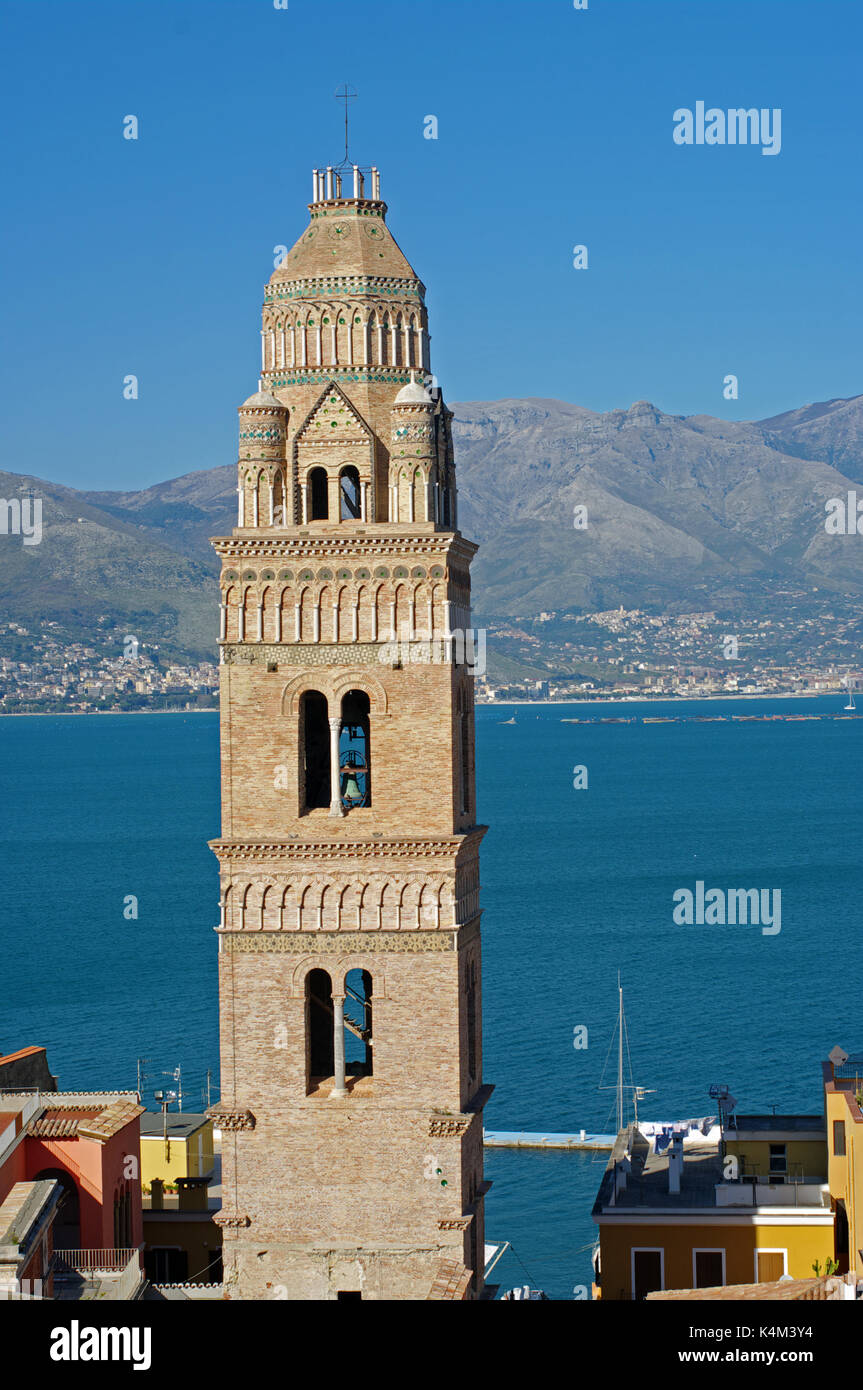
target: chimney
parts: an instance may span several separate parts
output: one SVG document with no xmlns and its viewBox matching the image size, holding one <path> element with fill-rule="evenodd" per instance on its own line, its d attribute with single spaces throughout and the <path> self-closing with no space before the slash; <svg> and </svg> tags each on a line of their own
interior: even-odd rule
<svg viewBox="0 0 863 1390">
<path fill-rule="evenodd" d="M 178 1193 L 178 1209 L 184 1211 L 199 1210 L 208 1210 L 208 1190 L 206 1181 L 199 1179 L 182 1177 L 177 1179 Z"/>
<path fill-rule="evenodd" d="M 380 173 L 376 166 L 372 166 L 371 172 L 372 186 L 371 195 L 373 200 L 380 200 Z"/>
<path fill-rule="evenodd" d="M 330 201 L 333 197 L 333 170 L 332 166 L 327 166 L 326 171 L 326 199 Z"/>
<path fill-rule="evenodd" d="M 360 176 L 358 167 L 355 163 L 353 166 L 353 195 L 354 199 L 358 199 L 361 197 L 360 186 Z"/>
<path fill-rule="evenodd" d="M 669 1184 L 668 1189 L 670 1194 L 680 1194 L 681 1180 L 683 1169 L 683 1133 L 676 1132 L 672 1137 L 668 1161 L 668 1176 Z"/>
<path fill-rule="evenodd" d="M 312 201 L 315 202 L 319 200 L 319 171 L 316 167 L 313 171 L 313 196 Z"/>
</svg>

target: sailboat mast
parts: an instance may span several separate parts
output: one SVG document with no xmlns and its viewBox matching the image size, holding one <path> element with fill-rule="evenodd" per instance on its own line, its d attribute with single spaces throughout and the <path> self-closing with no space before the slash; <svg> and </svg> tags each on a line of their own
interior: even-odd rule
<svg viewBox="0 0 863 1390">
<path fill-rule="evenodd" d="M 619 1031 L 618 1072 L 617 1095 L 617 1132 L 620 1133 L 624 1126 L 623 1081 L 623 992 L 620 980 L 620 974 L 618 973 L 619 1009 L 619 1017 L 618 1021 Z"/>
</svg>

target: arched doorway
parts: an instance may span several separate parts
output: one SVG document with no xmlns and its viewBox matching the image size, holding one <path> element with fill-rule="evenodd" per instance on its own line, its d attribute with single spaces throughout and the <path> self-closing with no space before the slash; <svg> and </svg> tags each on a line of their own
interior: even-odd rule
<svg viewBox="0 0 863 1390">
<path fill-rule="evenodd" d="M 35 1175 L 34 1181 L 55 1180 L 61 1185 L 63 1192 L 57 1211 L 53 1227 L 53 1241 L 55 1249 L 81 1249 L 80 1204 L 80 1194 L 74 1178 L 65 1170 L 57 1168 L 45 1168 Z"/>
</svg>

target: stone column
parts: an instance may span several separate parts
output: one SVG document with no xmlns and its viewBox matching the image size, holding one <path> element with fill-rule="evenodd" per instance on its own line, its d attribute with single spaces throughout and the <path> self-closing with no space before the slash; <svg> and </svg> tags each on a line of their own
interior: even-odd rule
<svg viewBox="0 0 863 1390">
<path fill-rule="evenodd" d="M 227 631 L 227 604 L 223 602 L 219 604 L 220 612 L 220 626 L 219 641 L 226 641 Z"/>
<path fill-rule="evenodd" d="M 345 1098 L 348 1094 L 346 1085 L 344 1024 L 344 1009 L 345 995 L 333 993 L 334 1065 L 335 1079 L 331 1094 L 331 1098 Z"/>
<path fill-rule="evenodd" d="M 367 515 L 368 505 L 367 500 L 368 484 L 363 480 L 360 485 L 361 515 L 361 521 L 365 523 L 367 520 Z"/>
<path fill-rule="evenodd" d="M 238 527 L 242 528 L 245 524 L 244 514 L 245 508 L 245 480 L 243 479 L 238 486 Z"/>
<path fill-rule="evenodd" d="M 341 717 L 329 717 L 330 737 L 331 781 L 331 802 L 329 814 L 332 817 L 340 817 L 344 815 L 344 810 L 341 803 L 340 788 L 339 741 L 341 726 Z"/>
</svg>

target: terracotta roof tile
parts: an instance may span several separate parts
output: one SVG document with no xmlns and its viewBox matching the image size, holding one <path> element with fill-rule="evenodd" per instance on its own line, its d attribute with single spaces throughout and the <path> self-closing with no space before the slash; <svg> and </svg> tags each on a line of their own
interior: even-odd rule
<svg viewBox="0 0 863 1390">
<path fill-rule="evenodd" d="M 471 1272 L 458 1261 L 442 1259 L 439 1263 L 435 1278 L 426 1300 L 438 1300 L 461 1301 L 466 1298 L 471 1278 Z"/>
<path fill-rule="evenodd" d="M 826 1279 L 812 1277 L 804 1279 L 721 1286 L 693 1289 L 668 1290 L 649 1293 L 646 1298 L 651 1301 L 666 1301 L 759 1300 L 782 1301 L 817 1300 L 829 1298 Z"/>
<path fill-rule="evenodd" d="M 124 1100 L 114 1102 L 103 1109 L 95 1118 L 79 1121 L 78 1133 L 81 1138 L 91 1138 L 105 1142 L 145 1112 L 146 1107 Z"/>
</svg>

